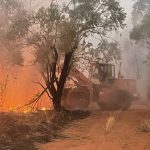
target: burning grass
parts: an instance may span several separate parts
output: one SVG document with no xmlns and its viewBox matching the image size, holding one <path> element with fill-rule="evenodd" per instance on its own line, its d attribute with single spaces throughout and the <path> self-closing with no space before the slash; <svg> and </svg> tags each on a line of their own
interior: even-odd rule
<svg viewBox="0 0 150 150">
<path fill-rule="evenodd" d="M 0 113 L 0 125 L 1 123 L 0 130 L 0 146 L 1 150 L 32 150 L 36 149 L 34 145 L 36 142 L 39 143 L 47 143 L 61 135 L 61 130 L 67 125 L 71 122 L 77 119 L 81 119 L 86 117 L 90 114 L 87 112 L 72 112 L 66 111 L 55 113 L 52 111 L 48 111 L 44 110 L 46 111 L 41 111 L 30 113 L 25 114 L 21 113 L 13 113 L 15 112 L 7 113 Z"/>
</svg>

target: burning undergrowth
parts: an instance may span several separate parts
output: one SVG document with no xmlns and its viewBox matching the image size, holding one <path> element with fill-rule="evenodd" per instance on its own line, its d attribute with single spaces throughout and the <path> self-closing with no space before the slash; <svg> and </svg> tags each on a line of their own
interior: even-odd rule
<svg viewBox="0 0 150 150">
<path fill-rule="evenodd" d="M 3 150 L 32 150 L 36 149 L 35 147 L 35 143 L 46 143 L 51 141 L 60 136 L 61 136 L 61 132 L 63 128 L 70 124 L 73 121 L 77 119 L 82 119 L 88 116 L 90 112 L 78 112 L 80 111 L 72 112 L 66 111 L 55 113 L 52 111 L 37 111 L 39 112 L 25 114 L 21 113 L 12 113 L 14 112 L 8 113 L 1 113 L 0 116 L 0 125 L 1 123 L 0 130 L 0 149 Z"/>
</svg>

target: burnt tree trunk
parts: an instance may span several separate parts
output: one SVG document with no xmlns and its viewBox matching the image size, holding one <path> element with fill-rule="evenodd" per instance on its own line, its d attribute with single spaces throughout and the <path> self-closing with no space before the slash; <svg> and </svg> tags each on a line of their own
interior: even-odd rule
<svg viewBox="0 0 150 150">
<path fill-rule="evenodd" d="M 57 112 L 62 110 L 61 104 L 61 100 L 62 94 L 61 96 L 58 92 L 53 99 L 53 103 L 54 111 L 58 111 Z"/>
<path fill-rule="evenodd" d="M 64 87 L 69 73 L 70 71 L 71 60 L 73 55 L 73 52 L 69 52 L 65 54 L 64 62 L 63 67 L 61 71 L 61 74 L 59 80 L 57 84 L 57 88 L 55 88 L 54 84 L 51 85 L 49 89 L 50 92 L 52 96 L 52 100 L 55 112 L 56 111 L 61 111 L 62 109 L 61 104 L 61 100 L 63 92 Z M 55 73 L 54 71 L 56 70 L 54 70 L 53 73 Z"/>
</svg>

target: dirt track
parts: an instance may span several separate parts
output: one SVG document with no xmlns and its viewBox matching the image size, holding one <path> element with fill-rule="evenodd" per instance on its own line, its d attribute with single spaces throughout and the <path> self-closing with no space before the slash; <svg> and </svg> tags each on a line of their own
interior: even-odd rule
<svg viewBox="0 0 150 150">
<path fill-rule="evenodd" d="M 106 132 L 106 123 L 109 117 L 111 112 L 107 112 L 95 111 L 91 114 L 91 116 L 85 119 L 76 122 L 72 124 L 69 128 L 65 129 L 63 135 L 62 133 L 62 138 L 59 139 L 45 145 L 41 146 L 41 150 L 150 150 L 150 133 L 144 132 L 143 132 L 139 129 L 141 125 L 146 119 L 150 119 L 150 110 L 142 108 L 146 108 L 146 106 L 140 107 L 140 105 L 136 105 L 131 110 L 119 113 L 119 115 L 114 125 L 110 130 L 109 132 Z M 143 109 L 134 109 L 138 108 L 138 106 Z"/>
</svg>

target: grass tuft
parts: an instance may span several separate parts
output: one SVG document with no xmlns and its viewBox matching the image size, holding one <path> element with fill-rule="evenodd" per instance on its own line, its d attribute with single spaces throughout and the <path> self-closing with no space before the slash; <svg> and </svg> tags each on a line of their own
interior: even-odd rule
<svg viewBox="0 0 150 150">
<path fill-rule="evenodd" d="M 60 112 L 46 111 L 38 111 L 40 112 L 24 114 L 18 113 L 0 113 L 0 120 L 1 124 L 0 129 L 0 149 L 3 150 L 36 150 L 34 143 L 45 143 L 49 142 L 53 140 L 61 135 L 61 130 L 75 120 L 80 119 L 86 118 L 89 114 L 89 112 L 78 112 L 80 111 L 74 112 L 64 111 Z"/>
<path fill-rule="evenodd" d="M 140 129 L 142 132 L 150 132 L 150 120 L 145 120 L 144 123 L 143 122 L 141 126 Z"/>
<path fill-rule="evenodd" d="M 106 133 L 110 132 L 115 125 L 118 119 L 119 115 L 121 112 L 119 111 L 114 112 L 110 113 L 110 114 L 106 121 L 105 129 Z"/>
</svg>

